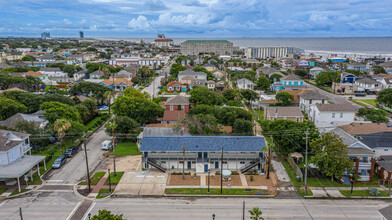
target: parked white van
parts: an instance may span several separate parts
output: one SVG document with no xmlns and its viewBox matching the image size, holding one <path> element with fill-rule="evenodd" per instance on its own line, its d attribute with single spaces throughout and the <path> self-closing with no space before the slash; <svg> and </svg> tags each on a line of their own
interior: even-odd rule
<svg viewBox="0 0 392 220">
<path fill-rule="evenodd" d="M 106 140 L 102 142 L 102 146 L 101 149 L 104 150 L 110 150 L 113 146 L 112 141 L 108 140 Z"/>
</svg>

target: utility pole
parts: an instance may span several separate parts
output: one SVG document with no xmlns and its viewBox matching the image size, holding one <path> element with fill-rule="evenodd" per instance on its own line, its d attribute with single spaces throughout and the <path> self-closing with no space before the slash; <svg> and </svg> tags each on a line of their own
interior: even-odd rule
<svg viewBox="0 0 392 220">
<path fill-rule="evenodd" d="M 305 160 L 305 195 L 307 195 L 307 178 L 308 162 L 308 142 L 309 128 L 307 128 L 306 135 L 306 145 Z"/>
<path fill-rule="evenodd" d="M 89 194 L 91 191 L 91 184 L 90 179 L 89 168 L 88 163 L 87 148 L 87 141 L 86 134 L 84 134 L 84 148 L 86 163 L 87 176 L 88 186 Z"/>
<path fill-rule="evenodd" d="M 20 206 L 19 211 L 20 219 L 23 220 L 22 209 Z"/>
<path fill-rule="evenodd" d="M 245 201 L 243 201 L 243 207 L 242 220 L 245 220 Z"/>
<path fill-rule="evenodd" d="M 183 172 L 182 179 L 185 180 L 184 174 L 185 166 L 185 148 L 186 147 L 182 146 L 183 152 Z"/>
<path fill-rule="evenodd" d="M 266 179 L 269 179 L 270 177 L 269 178 L 270 174 L 271 158 L 271 146 L 268 147 L 267 155 L 268 153 L 267 164 L 267 174 Z M 273 143 L 273 137 L 272 139 L 272 145 Z"/>
<path fill-rule="evenodd" d="M 220 172 L 221 176 L 221 194 L 223 194 L 223 147 L 222 145 L 221 158 L 221 174 Z"/>
<path fill-rule="evenodd" d="M 391 186 L 392 180 L 391 182 L 392 179 L 390 179 L 389 182 L 389 190 L 388 194 L 391 195 Z"/>
<path fill-rule="evenodd" d="M 116 157 L 115 150 L 115 144 L 116 146 L 115 142 L 114 129 L 113 127 L 112 130 L 112 138 L 113 142 L 112 140 L 113 150 L 113 157 L 114 155 L 113 159 L 114 171 L 114 176 L 117 176 L 116 171 L 116 159 L 115 161 Z M 110 173 L 109 174 L 110 176 Z"/>
</svg>

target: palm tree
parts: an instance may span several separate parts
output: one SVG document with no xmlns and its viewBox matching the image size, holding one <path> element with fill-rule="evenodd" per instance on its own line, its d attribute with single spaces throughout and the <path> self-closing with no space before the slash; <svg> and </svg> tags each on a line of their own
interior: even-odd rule
<svg viewBox="0 0 392 220">
<path fill-rule="evenodd" d="M 265 218 L 261 217 L 262 213 L 260 209 L 258 207 L 254 207 L 250 210 L 249 211 L 250 215 L 251 215 L 250 219 L 253 220 L 265 220 L 263 219 Z"/>
<path fill-rule="evenodd" d="M 105 97 L 103 98 L 107 101 L 109 108 L 109 116 L 111 112 L 111 101 L 112 99 L 115 95 L 116 94 L 115 91 L 106 91 L 103 96 Z"/>
<path fill-rule="evenodd" d="M 112 139 L 113 149 L 114 161 L 113 159 L 114 163 L 114 176 L 116 176 L 116 172 L 115 159 L 115 143 L 114 132 L 117 127 L 117 125 L 115 121 L 110 121 L 112 122 L 108 122 L 108 125 L 107 123 L 106 128 L 112 131 Z"/>
<path fill-rule="evenodd" d="M 58 132 L 58 136 L 60 143 L 61 154 L 63 154 L 63 150 L 62 145 L 63 139 L 65 136 L 66 131 L 72 126 L 70 122 L 65 119 L 57 119 L 54 124 L 54 131 Z"/>
</svg>

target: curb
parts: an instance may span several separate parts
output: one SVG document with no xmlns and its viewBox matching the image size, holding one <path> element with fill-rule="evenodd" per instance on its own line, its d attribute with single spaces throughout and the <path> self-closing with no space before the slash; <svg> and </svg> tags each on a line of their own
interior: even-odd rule
<svg viewBox="0 0 392 220">
<path fill-rule="evenodd" d="M 186 197 L 203 198 L 273 198 L 276 196 L 274 195 L 198 195 L 180 194 L 164 194 L 163 197 L 171 197 L 175 198 L 182 197 Z"/>
</svg>

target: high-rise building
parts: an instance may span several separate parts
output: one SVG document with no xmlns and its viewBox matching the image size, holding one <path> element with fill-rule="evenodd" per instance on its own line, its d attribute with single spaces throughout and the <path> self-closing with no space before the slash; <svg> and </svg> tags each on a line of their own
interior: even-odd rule
<svg viewBox="0 0 392 220">
<path fill-rule="evenodd" d="M 233 43 L 226 40 L 188 40 L 182 43 L 181 44 L 181 54 L 184 55 L 194 55 L 205 54 L 224 55 L 232 55 L 233 53 Z"/>
<path fill-rule="evenodd" d="M 42 31 L 41 36 L 42 39 L 46 39 L 50 38 L 50 32 L 43 32 Z"/>
<path fill-rule="evenodd" d="M 83 31 L 79 31 L 79 38 L 83 39 L 84 38 L 84 34 Z"/>
<path fill-rule="evenodd" d="M 250 47 L 245 49 L 245 56 L 248 58 L 269 58 L 273 57 L 277 58 L 286 57 L 291 54 L 297 54 L 305 52 L 301 49 L 292 47 Z"/>
<path fill-rule="evenodd" d="M 161 48 L 164 47 L 169 47 L 173 44 L 173 40 L 168 38 L 167 37 L 166 39 L 164 34 L 158 34 L 157 39 L 155 39 L 155 44 L 156 46 Z"/>
</svg>

